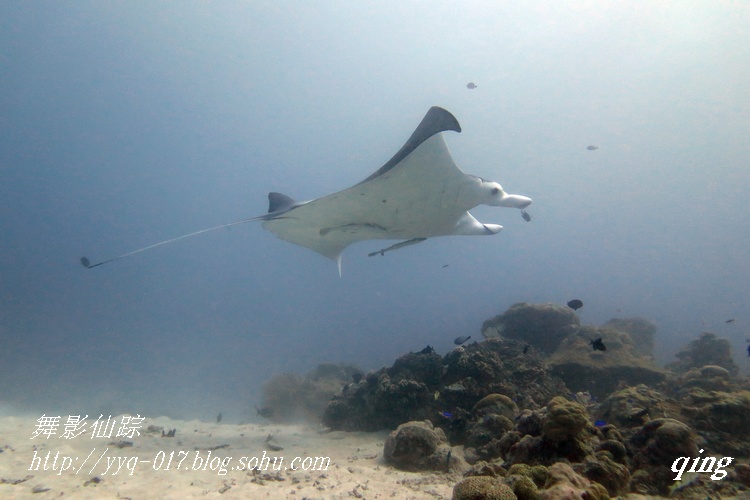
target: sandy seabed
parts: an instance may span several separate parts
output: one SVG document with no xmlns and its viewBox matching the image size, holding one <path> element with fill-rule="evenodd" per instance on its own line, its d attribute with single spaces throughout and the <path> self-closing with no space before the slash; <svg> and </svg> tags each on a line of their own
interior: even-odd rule
<svg viewBox="0 0 750 500">
<path fill-rule="evenodd" d="M 252 498 L 412 498 L 451 498 L 454 484 L 462 478 L 459 474 L 439 473 L 410 473 L 397 470 L 383 463 L 383 444 L 388 432 L 367 433 L 323 432 L 305 426 L 213 423 L 173 420 L 165 417 L 145 418 L 138 437 L 92 437 L 89 431 L 72 439 L 61 438 L 67 416 L 62 417 L 57 435 L 31 437 L 38 428 L 37 417 L 0 416 L 0 498 L 115 498 L 119 499 Z M 175 437 L 162 437 L 160 432 L 148 433 L 146 429 L 149 425 L 176 430 Z M 248 463 L 254 465 L 265 456 L 268 460 L 266 470 L 248 470 Z M 300 469 L 307 457 L 308 470 Z M 226 474 L 220 475 L 223 461 Z M 274 452 L 271 447 L 283 447 Z"/>
</svg>

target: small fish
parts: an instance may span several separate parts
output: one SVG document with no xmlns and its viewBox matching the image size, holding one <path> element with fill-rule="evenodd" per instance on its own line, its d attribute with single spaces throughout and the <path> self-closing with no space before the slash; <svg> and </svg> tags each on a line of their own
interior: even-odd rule
<svg viewBox="0 0 750 500">
<path fill-rule="evenodd" d="M 445 387 L 445 390 L 455 392 L 461 392 L 466 391 L 466 387 L 459 383 L 455 383 Z"/>
<path fill-rule="evenodd" d="M 594 423 L 594 424 L 598 429 L 607 425 L 606 421 L 600 420 L 596 420 Z"/>
<path fill-rule="evenodd" d="M 583 302 L 578 299 L 574 299 L 567 302 L 567 306 L 576 311 L 581 308 L 583 307 Z"/>
<path fill-rule="evenodd" d="M 526 345 L 523 349 L 523 354 L 527 354 L 531 346 L 530 345 Z"/>
<path fill-rule="evenodd" d="M 586 149 L 590 151 L 593 151 L 598 149 L 598 146 L 593 145 L 589 145 Z"/>
<path fill-rule="evenodd" d="M 594 351 L 595 350 L 606 351 L 606 347 L 603 342 L 601 337 L 594 340 L 590 338 L 590 345 L 592 345 Z"/>
<path fill-rule="evenodd" d="M 447 454 L 446 463 L 446 467 L 449 472 L 450 469 L 450 462 L 452 454 L 452 450 L 449 450 Z"/>
<path fill-rule="evenodd" d="M 473 89 L 477 88 L 477 86 L 474 82 L 470 82 L 465 86 L 469 89 Z"/>
<path fill-rule="evenodd" d="M 419 354 L 430 354 L 435 352 L 434 348 L 430 347 L 432 346 L 427 345 L 426 347 L 419 352 Z"/>
<path fill-rule="evenodd" d="M 453 414 L 449 412 L 445 411 L 441 411 L 443 412 L 438 412 L 440 415 L 444 417 L 449 419 L 453 417 Z"/>
<path fill-rule="evenodd" d="M 472 336 L 459 336 L 454 340 L 454 344 L 456 345 L 460 345 L 463 344 L 468 341 L 471 337 Z"/>
<path fill-rule="evenodd" d="M 440 393 L 437 389 L 434 393 L 434 400 L 438 400 L 440 396 Z"/>
<path fill-rule="evenodd" d="M 223 414 L 219 413 L 216 418 L 216 422 L 219 423 L 220 423 L 222 419 L 222 415 Z"/>
<path fill-rule="evenodd" d="M 443 268 L 445 268 L 449 267 L 449 264 L 446 264 L 441 267 Z"/>
<path fill-rule="evenodd" d="M 732 323 L 736 320 L 733 318 L 729 319 L 728 319 L 724 322 L 727 324 Z"/>
<path fill-rule="evenodd" d="M 264 418 L 269 418 L 274 415 L 273 414 L 273 410 L 269 407 L 257 408 L 259 407 L 255 406 L 256 411 L 256 415 L 260 416 Z"/>
<path fill-rule="evenodd" d="M 526 211 L 522 209 L 521 211 L 521 215 L 523 219 L 527 222 L 530 222 L 531 220 L 531 216 Z"/>
</svg>

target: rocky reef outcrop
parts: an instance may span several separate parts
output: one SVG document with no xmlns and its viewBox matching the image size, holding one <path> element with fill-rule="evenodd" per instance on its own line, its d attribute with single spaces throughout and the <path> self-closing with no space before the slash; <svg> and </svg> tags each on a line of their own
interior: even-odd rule
<svg viewBox="0 0 750 500">
<path fill-rule="evenodd" d="M 615 425 L 623 434 L 641 427 L 650 420 L 658 418 L 673 418 L 683 422 L 687 419 L 682 413 L 682 406 L 679 402 L 644 384 L 622 389 L 611 394 L 599 404 L 593 412 L 596 419 Z"/>
<path fill-rule="evenodd" d="M 649 495 L 670 495 L 678 488 L 683 498 L 704 498 L 718 492 L 729 494 L 745 487 L 740 476 L 747 471 L 742 467 L 721 484 L 692 476 L 688 482 L 675 482 L 674 460 L 679 457 L 704 457 L 717 454 L 719 443 L 708 440 L 706 432 L 696 431 L 689 408 L 643 385 L 622 390 L 608 398 L 596 409 L 562 397 L 556 397 L 540 410 L 521 410 L 513 421 L 513 427 L 506 431 L 507 425 L 501 425 L 495 433 L 486 432 L 484 445 L 473 448 L 469 438 L 464 448 L 465 459 L 474 465 L 465 475 L 488 476 L 496 481 L 484 480 L 484 484 L 507 484 L 519 498 L 553 498 L 557 495 L 573 498 L 591 494 L 593 498 L 615 497 L 633 492 Z M 549 472 L 564 464 L 570 469 L 559 475 L 559 482 L 548 480 L 541 482 L 509 477 L 513 471 L 545 470 Z M 515 409 L 501 398 L 492 396 L 481 406 L 489 410 L 485 415 L 499 416 Z M 485 418 L 475 418 L 470 433 L 480 427 Z M 742 428 L 736 425 L 725 429 L 728 433 Z M 594 420 L 595 416 L 610 418 L 610 422 Z M 742 439 L 733 439 L 733 443 L 743 443 Z M 675 418 L 660 415 L 672 414 Z M 473 415 L 480 415 L 475 408 Z"/>
<path fill-rule="evenodd" d="M 719 338 L 713 333 L 707 332 L 702 332 L 698 339 L 691 342 L 676 354 L 677 360 L 667 365 L 667 368 L 677 373 L 684 373 L 696 368 L 700 368 L 707 365 L 716 365 L 725 369 L 733 376 L 738 374 L 739 370 L 731 355 L 731 345 L 728 340 Z"/>
<path fill-rule="evenodd" d="M 486 341 L 456 348 L 444 356 L 439 356 L 430 349 L 404 355 L 396 360 L 393 366 L 369 373 L 359 382 L 350 384 L 328 404 L 323 417 L 323 424 L 335 430 L 360 430 L 371 431 L 396 427 L 402 423 L 413 420 L 430 420 L 435 426 L 442 427 L 452 442 L 463 441 L 474 412 L 483 410 L 474 406 L 490 394 L 503 395 L 520 408 L 537 408 L 554 396 L 570 393 L 561 380 L 549 375 L 540 356 L 525 347 L 525 343 L 504 339 L 491 339 Z M 504 415 L 510 420 L 513 415 Z"/>
<path fill-rule="evenodd" d="M 386 462 L 401 470 L 418 471 L 422 470 L 451 471 L 466 465 L 465 461 L 459 456 L 453 457 L 444 432 L 439 428 L 435 428 L 429 421 L 419 422 L 414 421 L 402 424 L 387 437 L 384 446 L 384 458 Z"/>
<path fill-rule="evenodd" d="M 542 411 L 527 412 L 524 418 L 519 419 L 519 424 L 526 424 L 529 418 L 536 421 L 538 425 L 514 428 L 508 435 L 514 439 L 505 439 L 509 442 L 514 441 L 507 450 L 502 450 L 506 464 L 550 465 L 562 459 L 572 462 L 578 462 L 594 452 L 593 439 L 597 431 L 590 420 L 584 407 L 578 403 L 555 396 Z"/>
<path fill-rule="evenodd" d="M 563 462 L 571 464 L 576 473 L 603 486 L 612 495 L 627 493 L 630 477 L 625 440 L 615 427 L 610 425 L 595 426 L 585 407 L 580 403 L 557 397 L 552 399 L 544 409 L 536 411 L 527 411 L 518 418 L 516 428 L 504 435 L 502 440 L 510 445 L 502 450 L 505 466 L 516 466 L 521 464 L 550 466 L 559 462 Z M 531 420 L 534 424 L 528 425 Z"/>
<path fill-rule="evenodd" d="M 604 487 L 598 483 L 587 479 L 578 474 L 572 469 L 570 465 L 563 463 L 556 463 L 548 468 L 549 478 L 545 485 L 546 490 L 542 492 L 541 499 L 556 500 L 566 498 L 578 498 L 594 500 L 608 500 L 610 496 Z"/>
<path fill-rule="evenodd" d="M 679 377 L 668 384 L 666 394 L 644 385 L 628 388 L 615 392 L 601 402 L 593 413 L 596 419 L 614 424 L 628 439 L 651 421 L 662 418 L 669 418 L 680 422 L 689 427 L 697 435 L 702 447 L 712 452 L 732 456 L 750 456 L 750 392 L 737 385 L 724 386 L 726 391 L 706 390 L 699 386 L 681 386 Z M 725 370 L 712 366 L 694 372 L 699 373 L 719 374 L 718 378 L 723 381 L 726 376 Z M 707 377 L 703 382 L 713 386 L 718 383 Z"/>
<path fill-rule="evenodd" d="M 735 392 L 722 392 L 716 391 L 706 392 L 699 390 L 690 392 L 682 398 L 684 421 L 693 427 L 698 434 L 705 440 L 706 447 L 720 453 L 732 456 L 750 456 L 750 392 L 743 390 Z"/>
<path fill-rule="evenodd" d="M 502 314 L 487 320 L 483 323 L 481 331 L 485 338 L 496 338 L 501 337 L 519 341 L 531 346 L 545 354 L 552 354 L 564 339 L 575 332 L 580 326 L 580 321 L 577 315 L 569 308 L 552 303 L 540 304 L 516 303 Z"/>
<path fill-rule="evenodd" d="M 670 469 L 676 457 L 694 457 L 698 455 L 698 449 L 696 443 L 696 436 L 689 426 L 676 420 L 667 418 L 661 418 L 650 421 L 642 426 L 629 442 L 633 454 L 632 463 L 633 473 L 630 487 L 635 491 L 644 494 L 666 495 L 674 481 L 675 473 Z"/>
<path fill-rule="evenodd" d="M 635 355 L 640 356 L 653 356 L 654 341 L 657 330 L 657 326 L 652 322 L 642 318 L 636 317 L 631 318 L 614 318 L 609 320 L 602 325 L 602 329 L 609 329 L 627 333 L 632 341 L 633 350 Z"/>
<path fill-rule="evenodd" d="M 275 376 L 267 381 L 263 387 L 262 400 L 262 408 L 258 408 L 258 413 L 273 422 L 286 423 L 303 421 L 312 422 L 319 422 L 331 398 L 340 391 L 343 386 L 362 374 L 361 370 L 351 365 L 330 363 L 323 363 L 308 373 L 302 376 L 289 373 L 283 373 Z"/>
<path fill-rule="evenodd" d="M 606 498 L 635 494 L 681 498 L 727 497 L 750 490 L 750 467 L 742 457 L 750 457 L 750 380 L 739 377 L 728 342 L 707 332 L 688 344 L 666 370 L 653 363 L 654 324 L 639 318 L 614 319 L 601 326 L 581 325 L 575 312 L 560 305 L 519 303 L 483 324 L 484 341 L 455 348 L 442 357 L 429 347 L 397 358 L 392 366 L 362 374 L 331 365 L 301 378 L 279 378 L 277 386 L 287 387 L 284 397 L 264 404 L 284 409 L 282 401 L 324 397 L 323 391 L 313 395 L 306 384 L 332 381 L 324 390 L 335 393 L 322 414 L 322 423 L 333 430 L 366 431 L 393 429 L 383 448 L 386 463 L 403 470 L 430 471 L 465 476 L 455 485 L 453 498 L 543 499 L 548 498 Z M 677 481 L 673 467 L 676 459 L 696 461 L 701 456 L 713 465 L 719 457 L 737 457 L 720 482 L 706 473 L 687 472 Z M 320 415 L 320 406 L 310 414 Z"/>
<path fill-rule="evenodd" d="M 569 464 L 557 463 L 548 467 L 542 466 L 514 465 L 507 470 L 484 463 L 466 472 L 466 477 L 455 485 L 453 495 L 454 500 L 472 499 L 477 500 L 490 498 L 528 500 L 540 500 L 581 499 L 602 500 L 609 499 L 610 496 L 604 486 L 577 473 Z"/>
<path fill-rule="evenodd" d="M 583 326 L 563 340 L 556 351 L 547 360 L 553 373 L 563 379 L 572 391 L 586 391 L 598 398 L 605 397 L 621 385 L 636 385 L 641 383 L 655 385 L 666 379 L 666 372 L 655 364 L 651 356 L 639 355 L 629 333 L 603 327 Z M 600 338 L 607 350 L 596 350 L 591 347 L 592 341 Z"/>
<path fill-rule="evenodd" d="M 516 500 L 517 497 L 511 488 L 494 478 L 485 476 L 473 476 L 463 479 L 454 486 L 452 500 Z"/>
<path fill-rule="evenodd" d="M 643 383 L 653 385 L 663 381 L 667 373 L 653 362 L 653 344 L 656 325 L 640 318 L 612 319 L 602 327 L 582 326 L 577 314 L 568 307 L 555 304 L 539 304 L 517 303 L 502 314 L 483 322 L 482 333 L 486 338 L 502 338 L 518 340 L 539 353 L 549 365 L 554 375 L 559 377 L 575 392 L 586 391 L 598 398 L 605 397 L 619 386 Z M 600 338 L 606 350 L 592 348 L 592 342 Z"/>
</svg>

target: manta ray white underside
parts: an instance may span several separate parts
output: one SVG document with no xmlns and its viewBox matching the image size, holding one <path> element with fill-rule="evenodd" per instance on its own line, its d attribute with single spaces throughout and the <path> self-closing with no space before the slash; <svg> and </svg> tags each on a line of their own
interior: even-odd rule
<svg viewBox="0 0 750 500">
<path fill-rule="evenodd" d="M 260 220 L 264 228 L 284 240 L 307 248 L 336 261 L 341 273 L 341 254 L 350 244 L 366 240 L 387 239 L 404 241 L 370 255 L 380 254 L 436 236 L 497 234 L 503 227 L 496 224 L 482 224 L 467 211 L 481 204 L 524 209 L 532 200 L 524 196 L 507 194 L 499 184 L 462 172 L 451 158 L 442 131 L 462 131 L 453 114 L 439 107 L 432 107 L 404 146 L 382 167 L 363 181 L 347 189 L 308 202 L 300 202 L 280 193 L 269 193 L 269 210 L 267 214 L 218 226 L 168 240 L 95 264 L 90 264 L 87 258 L 81 259 L 85 267 L 94 267 L 160 245 L 219 228 Z"/>
</svg>

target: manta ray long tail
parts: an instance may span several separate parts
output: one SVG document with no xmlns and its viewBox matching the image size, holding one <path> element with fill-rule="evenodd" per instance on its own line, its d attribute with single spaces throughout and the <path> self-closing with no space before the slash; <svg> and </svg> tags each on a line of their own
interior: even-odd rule
<svg viewBox="0 0 750 500">
<path fill-rule="evenodd" d="M 151 249 L 159 246 L 168 244 L 204 233 L 245 223 L 260 220 L 264 220 L 268 218 L 268 215 L 245 219 L 201 230 L 156 243 L 112 258 L 96 263 L 92 264 L 87 257 L 81 257 L 80 261 L 85 268 L 91 268 L 99 266 Z"/>
</svg>

